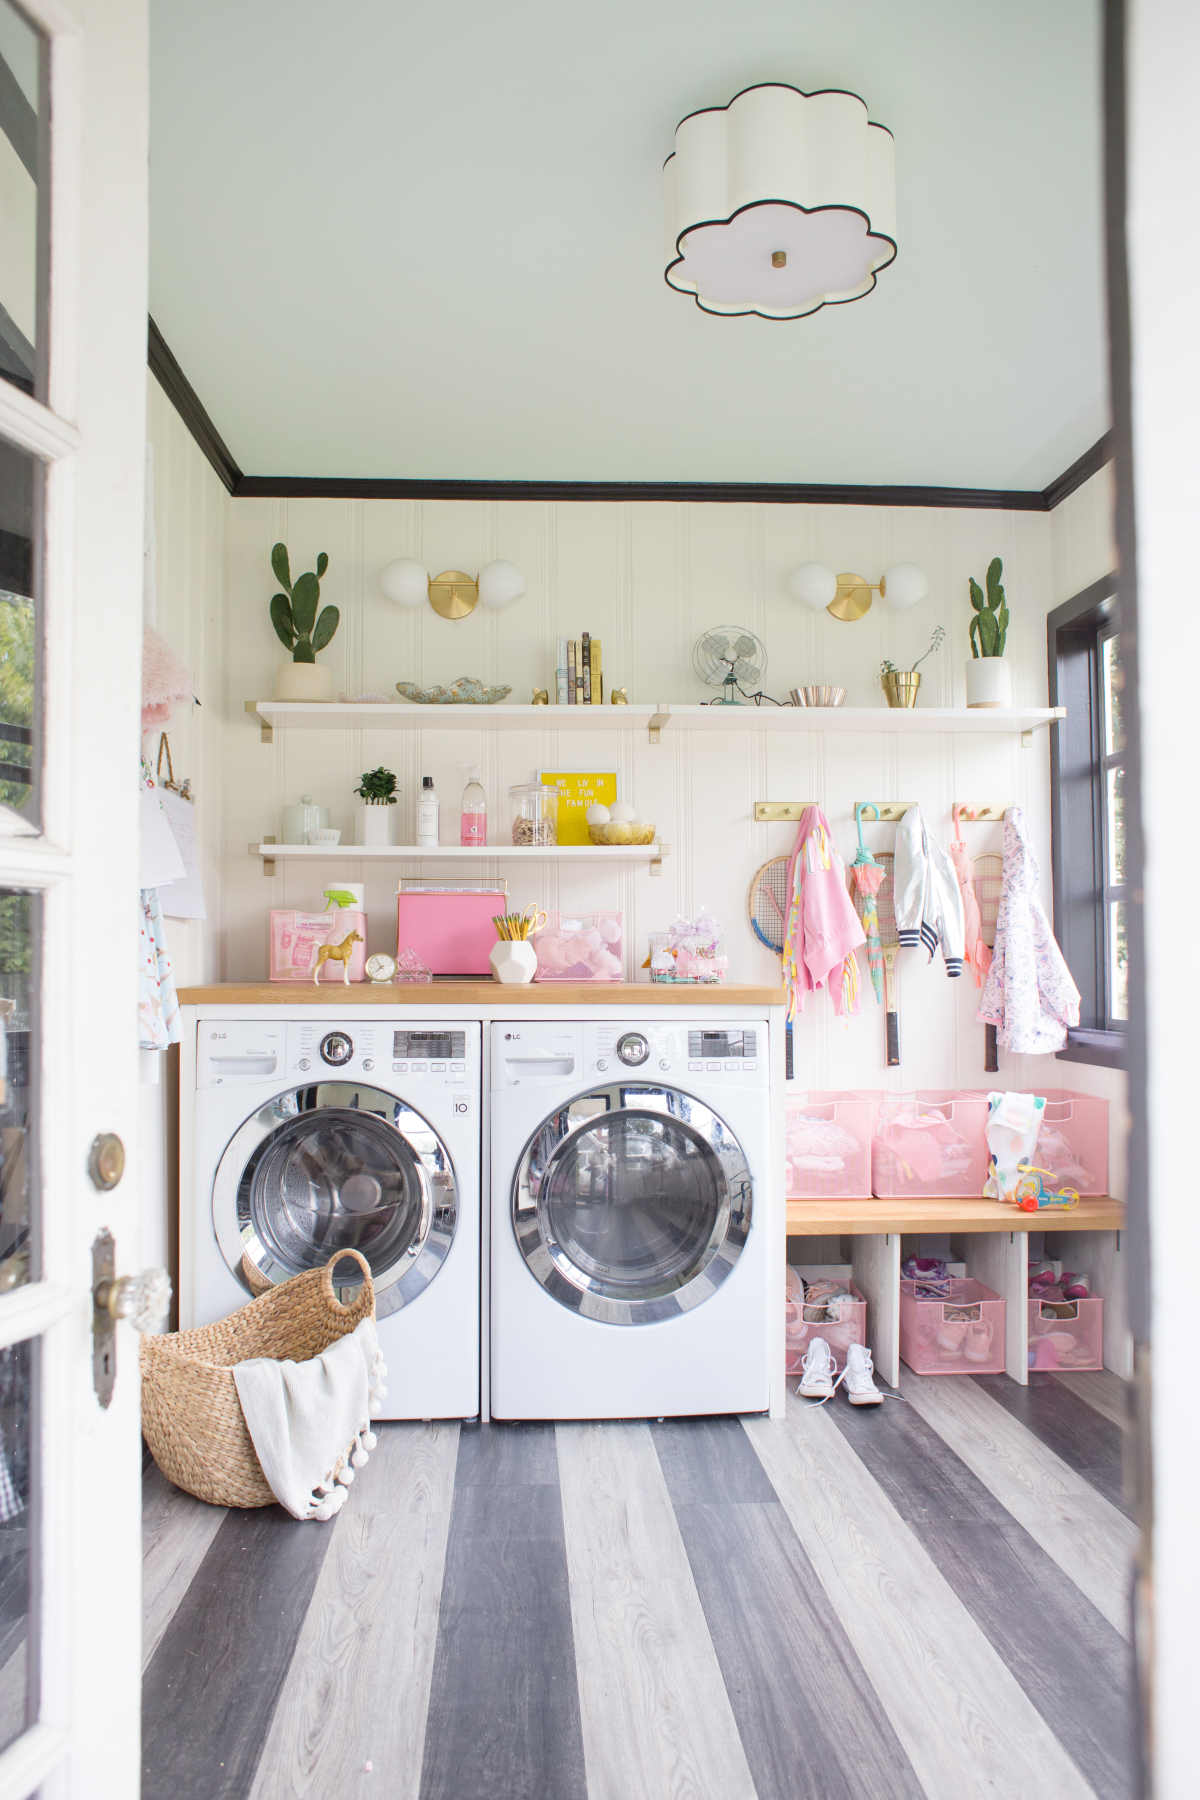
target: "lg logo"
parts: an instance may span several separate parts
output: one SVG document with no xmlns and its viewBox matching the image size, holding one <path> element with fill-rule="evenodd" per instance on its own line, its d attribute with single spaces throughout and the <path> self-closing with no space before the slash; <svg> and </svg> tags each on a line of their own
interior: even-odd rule
<svg viewBox="0 0 1200 1800">
<path fill-rule="evenodd" d="M 506 1031 L 504 1035 L 506 1041 L 520 1041 L 521 1037 L 521 1032 Z"/>
</svg>

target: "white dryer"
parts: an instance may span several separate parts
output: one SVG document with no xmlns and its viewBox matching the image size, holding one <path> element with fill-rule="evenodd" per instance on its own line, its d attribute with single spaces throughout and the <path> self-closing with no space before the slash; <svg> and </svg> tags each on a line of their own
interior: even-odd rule
<svg viewBox="0 0 1200 1800">
<path fill-rule="evenodd" d="M 772 1233 L 779 1228 L 771 1169 L 770 1068 L 766 1019 L 612 1020 L 495 1022 L 491 1028 L 491 1411 L 499 1420 L 616 1418 L 765 1411 L 770 1401 Z"/>
<path fill-rule="evenodd" d="M 427 1021 L 362 1012 L 273 1007 L 254 1015 L 201 1013 L 196 1020 L 195 1052 L 185 1060 L 184 1102 L 194 1108 L 183 1172 L 180 1241 L 180 1313 L 184 1328 L 222 1318 L 262 1288 L 327 1262 L 337 1250 L 353 1247 L 367 1259 L 374 1278 L 379 1339 L 388 1370 L 387 1418 L 477 1417 L 479 1410 L 481 1025 Z M 346 1259 L 339 1293 L 353 1295 L 355 1264 Z"/>
</svg>

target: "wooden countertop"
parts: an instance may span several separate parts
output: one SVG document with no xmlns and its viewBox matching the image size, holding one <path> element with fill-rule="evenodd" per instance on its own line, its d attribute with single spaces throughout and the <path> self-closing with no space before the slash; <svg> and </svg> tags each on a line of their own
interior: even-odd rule
<svg viewBox="0 0 1200 1800">
<path fill-rule="evenodd" d="M 392 1007 L 485 1006 L 490 1009 L 526 1006 L 615 1006 L 651 1009 L 679 1006 L 710 1010 L 735 1008 L 754 1011 L 786 1004 L 783 988 L 721 984 L 615 983 L 537 983 L 512 986 L 484 979 L 425 983 L 374 984 L 362 983 L 340 984 L 233 982 L 179 989 L 180 1004 L 191 1006 L 214 1005 L 262 1006 L 266 1005 L 381 1006 Z"/>
<path fill-rule="evenodd" d="M 932 1196 L 897 1199 L 824 1199 L 817 1201 L 791 1199 L 787 1200 L 787 1231 L 789 1236 L 849 1236 L 898 1233 L 1029 1231 L 1061 1232 L 1123 1229 L 1125 1216 L 1122 1202 L 1107 1196 L 1083 1198 L 1074 1209 L 1043 1209 L 1035 1214 L 983 1197 Z"/>
</svg>

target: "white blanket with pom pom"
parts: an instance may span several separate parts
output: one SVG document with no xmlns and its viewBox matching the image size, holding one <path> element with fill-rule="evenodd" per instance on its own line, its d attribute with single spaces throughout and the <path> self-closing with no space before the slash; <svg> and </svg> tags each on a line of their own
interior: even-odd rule
<svg viewBox="0 0 1200 1800">
<path fill-rule="evenodd" d="M 379 1413 L 386 1391 L 386 1374 L 373 1319 L 366 1319 L 322 1354 L 303 1362 L 259 1357 L 236 1364 L 233 1371 L 244 1418 L 265 1477 L 278 1501 L 296 1518 L 328 1520 L 342 1508 L 349 1486 L 377 1441 L 368 1421 Z"/>
</svg>

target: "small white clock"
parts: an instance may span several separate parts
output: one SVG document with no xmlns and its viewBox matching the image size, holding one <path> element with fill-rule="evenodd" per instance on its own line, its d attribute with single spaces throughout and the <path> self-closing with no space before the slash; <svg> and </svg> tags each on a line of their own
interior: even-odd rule
<svg viewBox="0 0 1200 1800">
<path fill-rule="evenodd" d="M 396 959 L 385 953 L 377 952 L 370 955 L 365 961 L 365 971 L 369 981 L 376 984 L 386 984 L 394 981 L 397 970 Z"/>
</svg>

